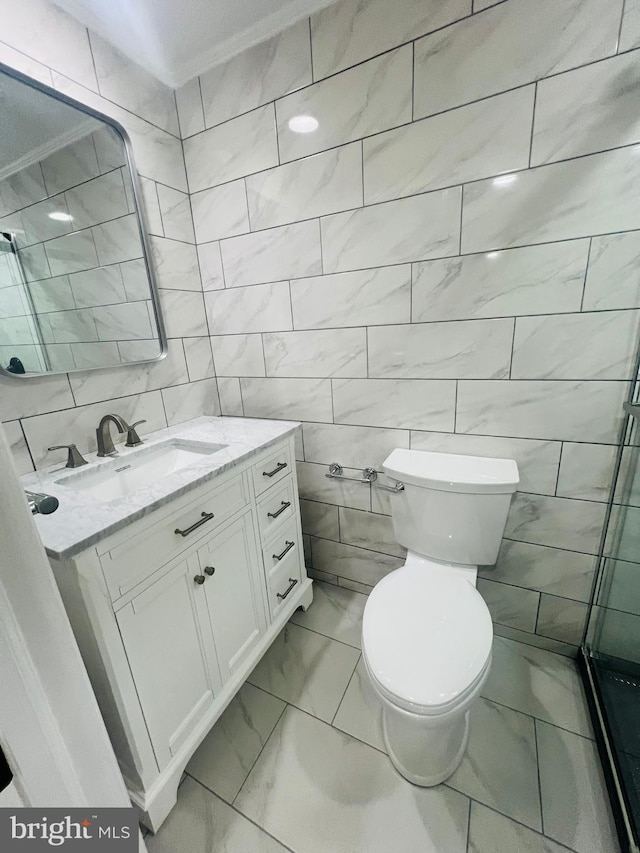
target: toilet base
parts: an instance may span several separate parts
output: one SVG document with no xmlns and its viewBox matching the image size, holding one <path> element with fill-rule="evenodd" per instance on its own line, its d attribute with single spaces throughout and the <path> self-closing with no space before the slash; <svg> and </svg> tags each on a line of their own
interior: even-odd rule
<svg viewBox="0 0 640 853">
<path fill-rule="evenodd" d="M 386 751 L 395 769 L 406 779 L 417 786 L 426 787 L 431 787 L 442 783 L 453 774 L 461 762 L 467 746 L 469 731 L 468 711 L 464 716 L 464 730 L 462 740 L 454 757 L 446 767 L 426 776 L 417 774 L 403 765 L 394 752 L 388 737 L 385 717 L 383 713 L 382 732 Z"/>
</svg>

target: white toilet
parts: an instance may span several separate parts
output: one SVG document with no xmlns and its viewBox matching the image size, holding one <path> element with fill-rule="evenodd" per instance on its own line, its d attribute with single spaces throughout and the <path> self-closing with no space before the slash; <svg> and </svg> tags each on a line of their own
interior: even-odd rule
<svg viewBox="0 0 640 853">
<path fill-rule="evenodd" d="M 406 563 L 380 581 L 370 594 L 364 611 L 362 645 L 363 657 L 371 683 L 382 704 L 383 735 L 388 754 L 395 767 L 407 780 L 422 786 L 436 785 L 450 776 L 462 760 L 468 737 L 468 712 L 489 674 L 493 633 L 491 617 L 485 603 L 475 587 L 478 566 L 495 564 L 513 492 L 519 481 L 517 464 L 512 460 L 395 449 L 382 466 L 387 475 L 405 486 L 390 497 L 396 541 L 408 549 Z"/>
</svg>

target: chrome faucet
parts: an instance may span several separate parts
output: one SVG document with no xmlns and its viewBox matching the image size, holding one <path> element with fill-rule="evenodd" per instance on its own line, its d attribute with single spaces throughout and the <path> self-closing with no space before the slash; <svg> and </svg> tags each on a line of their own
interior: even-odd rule
<svg viewBox="0 0 640 853">
<path fill-rule="evenodd" d="M 128 430 L 125 423 L 118 415 L 108 414 L 102 418 L 96 431 L 98 451 L 98 457 L 112 456 L 117 454 L 111 435 L 110 428 L 110 423 L 114 423 L 117 427 L 120 434 L 124 434 Z"/>
</svg>

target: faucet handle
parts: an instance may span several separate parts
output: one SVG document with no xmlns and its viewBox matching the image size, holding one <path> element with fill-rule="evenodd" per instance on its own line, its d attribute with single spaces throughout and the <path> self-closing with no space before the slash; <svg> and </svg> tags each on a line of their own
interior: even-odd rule
<svg viewBox="0 0 640 853">
<path fill-rule="evenodd" d="M 88 464 L 87 461 L 78 450 L 76 444 L 71 444 L 69 445 L 61 445 L 49 447 L 47 451 L 52 451 L 60 449 L 68 449 L 68 456 L 65 468 L 76 468 Z"/>
<path fill-rule="evenodd" d="M 147 423 L 145 419 L 143 419 L 129 425 L 125 422 L 123 422 L 127 431 L 127 438 L 125 444 L 126 447 L 133 447 L 138 446 L 143 443 L 138 434 L 135 428 L 141 424 Z"/>
</svg>

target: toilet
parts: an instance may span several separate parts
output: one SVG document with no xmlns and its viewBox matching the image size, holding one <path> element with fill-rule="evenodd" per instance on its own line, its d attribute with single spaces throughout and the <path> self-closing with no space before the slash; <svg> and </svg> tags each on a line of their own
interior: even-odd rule
<svg viewBox="0 0 640 853">
<path fill-rule="evenodd" d="M 362 641 L 363 660 L 374 692 L 381 704 L 384 743 L 393 766 L 409 781 L 422 787 L 440 784 L 454 772 L 463 757 L 468 737 L 469 709 L 483 687 L 490 670 L 493 633 L 489 610 L 476 588 L 477 566 L 495 564 L 511 500 L 519 481 L 516 461 L 396 448 L 383 463 L 384 473 L 399 485 L 390 497 L 395 539 L 408 550 L 405 564 L 382 579 L 371 592 L 364 610 Z"/>
</svg>

